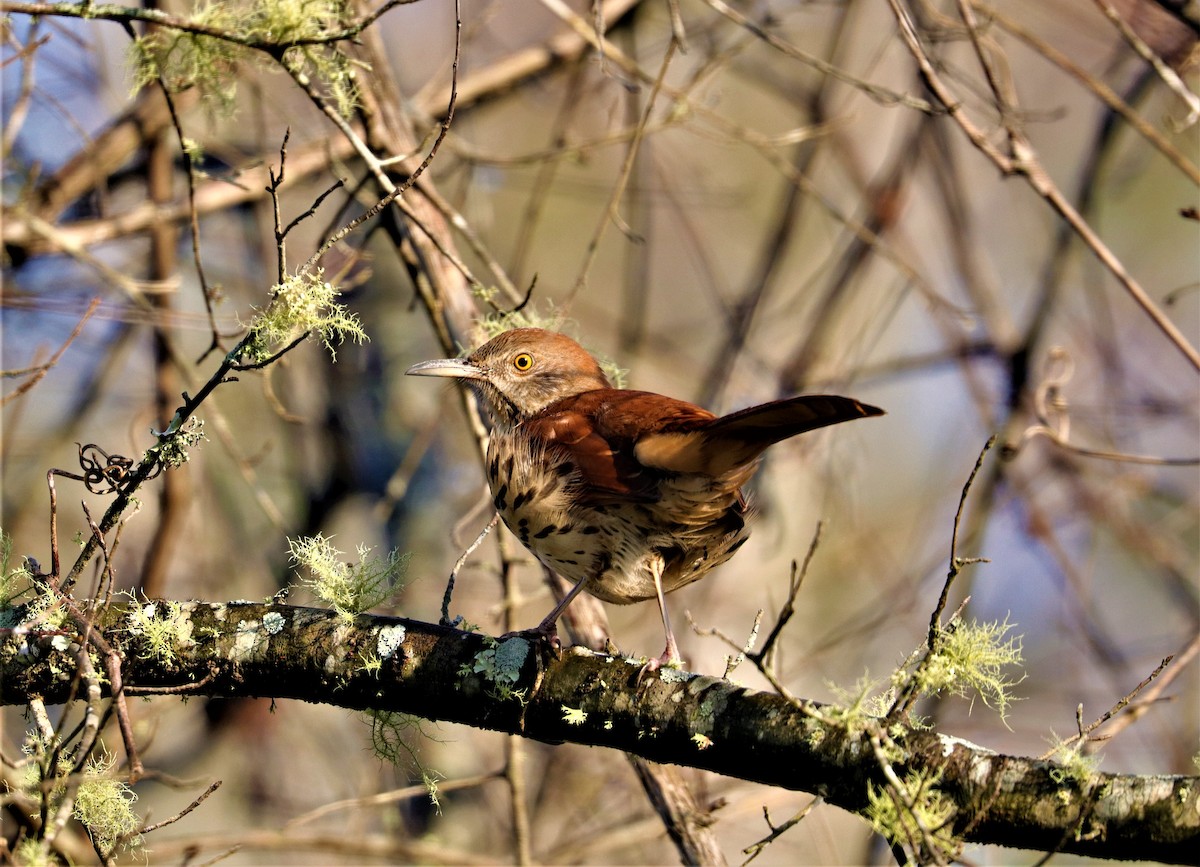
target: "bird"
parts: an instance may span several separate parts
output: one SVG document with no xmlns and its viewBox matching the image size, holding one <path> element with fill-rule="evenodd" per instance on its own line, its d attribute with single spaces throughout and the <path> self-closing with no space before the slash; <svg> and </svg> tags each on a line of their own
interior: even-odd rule
<svg viewBox="0 0 1200 867">
<path fill-rule="evenodd" d="M 574 585 L 532 632 L 557 641 L 556 621 L 581 591 L 614 605 L 657 599 L 666 640 L 663 655 L 646 663 L 650 670 L 682 664 L 663 596 L 701 578 L 731 557 L 747 541 L 752 510 L 744 490 L 769 445 L 824 426 L 885 414 L 880 408 L 838 395 L 805 395 L 778 400 L 719 416 L 695 404 L 656 393 L 613 387 L 597 360 L 567 334 L 524 326 L 499 333 L 464 358 L 427 360 L 408 368 L 407 375 L 455 378 L 471 388 L 492 422 L 484 465 L 493 506 L 506 526 L 540 562 Z"/>
</svg>

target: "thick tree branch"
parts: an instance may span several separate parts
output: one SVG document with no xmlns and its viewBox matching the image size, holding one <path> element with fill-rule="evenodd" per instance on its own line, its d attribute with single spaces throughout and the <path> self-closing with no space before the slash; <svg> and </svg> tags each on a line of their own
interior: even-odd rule
<svg viewBox="0 0 1200 867">
<path fill-rule="evenodd" d="M 351 621 L 326 610 L 273 604 L 140 602 L 141 619 L 115 606 L 104 610 L 94 628 L 124 656 L 123 682 L 143 693 L 155 688 L 209 695 L 291 698 L 352 708 L 397 711 L 511 733 L 551 743 L 572 742 L 621 749 L 658 762 L 673 763 L 823 796 L 829 802 L 859 814 L 867 809 L 869 786 L 883 786 L 886 777 L 872 746 L 881 736 L 876 719 L 849 721 L 828 705 L 790 701 L 717 678 L 669 670 L 636 686 L 640 664 L 575 648 L 547 662 L 521 637 L 504 641 L 413 620 L 363 615 Z M 969 841 L 1102 857 L 1196 863 L 1200 844 L 1200 778 L 1091 773 L 1082 783 L 1068 778 L 1054 763 L 1000 755 L 947 735 L 909 730 L 897 736 L 887 775 L 940 774 L 939 791 L 957 806 L 954 831 Z M 73 698 L 78 638 L 20 620 L 0 632 L 0 704 L 61 703 Z"/>
</svg>

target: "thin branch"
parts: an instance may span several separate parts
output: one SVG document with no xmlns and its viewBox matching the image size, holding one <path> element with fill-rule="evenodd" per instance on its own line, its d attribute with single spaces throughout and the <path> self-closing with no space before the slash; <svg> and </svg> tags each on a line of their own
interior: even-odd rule
<svg viewBox="0 0 1200 867">
<path fill-rule="evenodd" d="M 1026 137 L 1012 126 L 1008 128 L 1012 155 L 1004 154 L 967 115 L 962 104 L 941 79 L 922 44 L 909 14 L 901 5 L 901 0 L 887 0 L 899 25 L 902 38 L 911 53 L 926 84 L 975 147 L 992 161 L 1003 174 L 1022 174 L 1036 192 L 1068 223 L 1105 267 L 1124 287 L 1133 300 L 1196 370 L 1200 370 L 1200 354 L 1183 333 L 1160 309 L 1143 287 L 1130 275 L 1118 258 L 1060 191 L 1037 158 L 1035 149 Z"/>
<path fill-rule="evenodd" d="M 972 0 L 981 11 L 1005 30 L 1024 42 L 1046 59 L 1080 82 L 1111 110 L 1119 115 L 1135 131 L 1154 147 L 1193 183 L 1200 185 L 1200 168 L 1192 162 L 1151 124 L 1141 117 L 1121 96 L 1051 43 L 994 7 Z"/>
<path fill-rule="evenodd" d="M 38 31 L 42 23 L 40 19 L 33 19 L 27 35 L 28 41 L 9 61 L 22 60 L 19 89 L 15 98 L 11 100 L 6 121 L 0 139 L 0 153 L 11 155 L 17 137 L 23 127 L 28 114 L 34 89 L 34 69 L 37 50 L 49 40 L 50 36 L 39 36 Z M 5 31 L 10 41 L 19 44 L 12 28 L 6 26 Z"/>
<path fill-rule="evenodd" d="M 777 641 L 796 610 L 795 605 L 798 594 L 820 543 L 824 528 L 824 521 L 818 521 L 801 567 L 797 569 L 796 561 L 792 561 L 788 595 L 784 605 L 777 616 L 775 622 L 760 651 L 748 654 L 749 658 L 757 664 L 761 662 L 769 666 L 773 661 L 773 652 Z"/>
<path fill-rule="evenodd" d="M 927 638 L 927 645 L 931 652 L 936 651 L 942 626 L 941 615 L 945 608 L 951 586 L 964 565 L 986 561 L 979 558 L 960 558 L 957 551 L 959 531 L 969 492 L 982 466 L 987 453 L 995 444 L 996 438 L 994 434 L 989 438 L 980 452 L 974 465 L 962 489 L 953 524 L 948 574 L 931 617 Z"/>
<path fill-rule="evenodd" d="M 763 805 L 763 819 L 771 830 L 769 834 L 755 843 L 743 849 L 742 853 L 748 856 L 741 866 L 745 867 L 761 854 L 768 846 L 785 833 L 798 824 L 814 809 L 823 803 L 823 799 L 819 794 L 797 813 L 779 826 L 775 826 L 771 821 L 767 807 Z"/>
<path fill-rule="evenodd" d="M 125 24 L 140 22 L 212 38 L 279 56 L 288 48 L 329 44 L 354 39 L 386 12 L 398 6 L 416 2 L 418 0 L 389 0 L 368 14 L 339 28 L 316 36 L 296 37 L 275 40 L 245 35 L 237 31 L 212 26 L 156 9 L 122 6 L 118 4 L 25 2 L 18 0 L 0 0 L 0 12 L 33 16 L 55 16 L 110 21 Z"/>
<path fill-rule="evenodd" d="M 1174 70 L 1170 68 L 1146 42 L 1133 30 L 1114 6 L 1106 0 L 1094 0 L 1095 4 L 1114 25 L 1133 50 L 1152 67 L 1161 80 L 1188 106 L 1188 116 L 1182 124 L 1182 128 L 1192 127 L 1200 116 L 1200 97 L 1191 91 Z"/>
<path fill-rule="evenodd" d="M 563 301 L 565 308 L 587 284 L 589 273 L 598 254 L 601 242 L 608 226 L 613 223 L 621 225 L 619 207 L 630 178 L 635 161 L 640 152 L 649 120 L 663 87 L 666 75 L 677 48 L 677 43 L 673 40 L 668 44 L 635 132 L 629 143 L 620 169 L 612 186 L 607 204 L 597 226 L 590 239 L 574 285 Z"/>
<path fill-rule="evenodd" d="M 483 542 L 487 536 L 497 525 L 500 517 L 498 512 L 493 512 L 492 516 L 473 542 L 465 549 L 456 562 L 449 576 L 443 597 L 440 624 L 450 626 L 454 624 L 449 615 L 450 603 L 457 576 L 471 555 Z"/>
<path fill-rule="evenodd" d="M 460 0 L 455 0 L 455 39 L 451 75 L 451 90 L 445 118 L 441 121 L 439 131 L 427 155 L 412 173 L 400 185 L 393 184 L 384 171 L 381 163 L 361 141 L 335 109 L 317 96 L 311 85 L 299 80 L 296 73 L 292 75 L 322 110 L 356 145 L 360 155 L 374 171 L 377 179 L 387 192 L 376 204 L 348 223 L 328 238 L 299 270 L 300 275 L 310 271 L 328 250 L 364 223 L 375 218 L 395 200 L 409 190 L 432 163 L 447 135 L 453 121 L 457 94 L 458 73 L 461 54 L 461 36 L 462 24 Z"/>
<path fill-rule="evenodd" d="M 903 689 L 899 690 L 895 699 L 885 715 L 886 719 L 892 720 L 903 717 L 917 700 L 920 676 L 939 649 L 943 632 L 942 615 L 947 605 L 951 588 L 964 566 L 987 561 L 983 558 L 961 558 L 957 551 L 959 531 L 969 492 L 983 464 L 987 452 L 994 446 L 997 438 L 994 434 L 985 443 L 962 489 L 953 524 L 948 572 L 937 602 L 931 615 L 923 655 L 906 679 Z M 956 618 L 966 604 L 965 599 L 955 614 Z"/>
<path fill-rule="evenodd" d="M 5 404 L 32 389 L 59 361 L 67 349 L 82 332 L 83 328 L 102 302 L 100 298 L 93 298 L 82 316 L 68 337 L 48 361 L 35 367 L 19 371 L 6 371 L 2 374 L 7 377 L 11 376 L 32 374 L 31 378 L 19 386 L 11 393 L 0 399 L 0 406 Z"/>
<path fill-rule="evenodd" d="M 200 795 L 187 806 L 172 816 L 156 823 L 144 826 L 133 834 L 128 835 L 125 839 L 138 835 L 144 835 L 179 821 L 194 810 L 205 800 L 217 790 L 222 784 L 222 780 L 216 780 Z"/>
<path fill-rule="evenodd" d="M 1157 667 L 1132 690 L 1117 702 L 1107 711 L 1098 718 L 1086 726 L 1082 726 L 1082 705 L 1079 706 L 1079 715 L 1078 734 L 1056 746 L 1038 758 L 1044 760 L 1049 759 L 1062 749 L 1087 740 L 1091 733 L 1120 713 L 1167 668 L 1174 658 L 1172 654 L 1162 660 Z"/>
</svg>

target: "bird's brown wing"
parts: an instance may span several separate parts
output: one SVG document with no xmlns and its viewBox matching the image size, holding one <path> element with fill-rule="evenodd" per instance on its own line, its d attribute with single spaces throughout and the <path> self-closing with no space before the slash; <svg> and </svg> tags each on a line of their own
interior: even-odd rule
<svg viewBox="0 0 1200 867">
<path fill-rule="evenodd" d="M 718 477 L 757 459 L 767 447 L 784 439 L 825 426 L 882 414 L 882 410 L 849 398 L 830 395 L 807 395 L 772 402 L 748 408 L 710 421 L 695 429 L 675 430 L 668 426 L 657 432 L 642 438 L 635 447 L 635 456 L 641 464 L 670 472 L 694 473 Z"/>
<path fill-rule="evenodd" d="M 665 472 L 677 472 L 670 467 L 647 464 L 639 459 L 638 444 L 647 438 L 669 430 L 681 435 L 696 434 L 717 417 L 697 405 L 651 393 L 620 389 L 599 389 L 559 400 L 521 424 L 526 433 L 550 449 L 561 450 L 578 470 L 582 489 L 578 492 L 582 502 L 593 505 L 615 502 L 653 502 L 659 498 L 658 486 Z"/>
<path fill-rule="evenodd" d="M 882 410 L 843 396 L 809 395 L 771 402 L 720 417 L 694 404 L 656 394 L 630 390 L 598 389 L 558 401 L 521 424 L 531 436 L 553 449 L 562 449 L 578 470 L 584 489 L 579 493 L 582 501 L 593 505 L 617 501 L 653 502 L 658 499 L 660 481 L 668 474 L 693 474 L 720 477 L 755 461 L 767 447 L 786 438 L 832 424 L 883 414 Z"/>
</svg>

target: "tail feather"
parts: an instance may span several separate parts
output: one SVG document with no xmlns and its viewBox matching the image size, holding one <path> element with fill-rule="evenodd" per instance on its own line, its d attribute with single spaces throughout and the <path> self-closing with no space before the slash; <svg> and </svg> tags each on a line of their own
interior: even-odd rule
<svg viewBox="0 0 1200 867">
<path fill-rule="evenodd" d="M 883 410 L 850 398 L 832 395 L 804 395 L 748 408 L 716 419 L 704 429 L 706 437 L 712 439 L 739 439 L 748 443 L 761 444 L 763 448 L 787 438 L 826 426 L 866 417 L 884 415 Z"/>
</svg>

